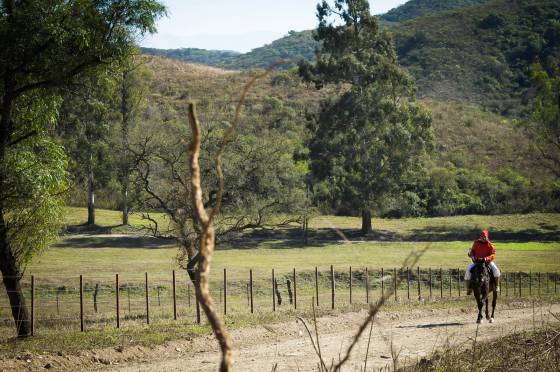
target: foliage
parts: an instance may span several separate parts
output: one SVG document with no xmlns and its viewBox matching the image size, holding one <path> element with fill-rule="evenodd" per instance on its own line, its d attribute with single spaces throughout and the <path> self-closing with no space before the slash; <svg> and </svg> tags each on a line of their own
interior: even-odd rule
<svg viewBox="0 0 560 372">
<path fill-rule="evenodd" d="M 30 123 L 37 132 L 36 138 L 23 140 L 8 150 L 4 159 L 0 164 L 1 179 L 6 180 L 0 190 L 0 198 L 4 207 L 3 211 L 6 217 L 6 228 L 12 251 L 20 267 L 24 267 L 35 256 L 43 252 L 49 245 L 58 240 L 58 233 L 63 223 L 62 210 L 62 194 L 67 189 L 67 159 L 62 147 L 52 141 L 49 134 L 56 124 L 57 111 L 60 101 L 51 97 L 42 97 L 37 94 L 27 94 L 19 99 L 25 109 L 17 108 L 14 114 L 14 124 L 18 129 L 29 130 Z"/>
<path fill-rule="evenodd" d="M 459 8 L 464 8 L 475 5 L 487 3 L 490 0 L 412 0 L 400 6 L 391 10 L 380 16 L 380 19 L 390 22 L 401 22 L 424 16 L 429 16 L 437 13 Z"/>
<path fill-rule="evenodd" d="M 541 155 L 543 163 L 558 177 L 560 177 L 560 68 L 560 58 L 556 59 L 550 58 L 548 64 L 549 68 L 545 69 L 539 64 L 532 65 L 533 77 L 536 87 L 536 96 L 533 102 L 533 120 L 531 124 L 531 128 L 536 139 L 536 145 Z M 558 41 L 560 44 L 560 22 L 557 24 Z"/>
<path fill-rule="evenodd" d="M 319 26 L 315 38 L 322 43 L 322 49 L 318 52 L 316 65 L 300 64 L 300 73 L 305 80 L 312 81 L 320 89 L 326 84 L 347 84 L 349 89 L 340 96 L 325 100 L 318 116 L 310 125 L 311 135 L 309 146 L 312 172 L 317 181 L 326 183 L 330 200 L 343 205 L 350 210 L 362 210 L 365 226 L 367 230 L 366 216 L 372 208 L 379 208 L 385 195 L 400 189 L 400 183 L 405 175 L 421 165 L 419 160 L 431 141 L 430 125 L 432 120 L 426 111 L 413 102 L 414 85 L 409 75 L 399 67 L 392 42 L 388 34 L 384 32 L 379 33 L 377 19 L 369 14 L 369 3 L 365 1 L 351 2 L 335 1 L 333 9 L 326 1 L 318 6 Z M 332 20 L 333 15 L 338 15 L 344 25 L 336 27 Z"/>
</svg>

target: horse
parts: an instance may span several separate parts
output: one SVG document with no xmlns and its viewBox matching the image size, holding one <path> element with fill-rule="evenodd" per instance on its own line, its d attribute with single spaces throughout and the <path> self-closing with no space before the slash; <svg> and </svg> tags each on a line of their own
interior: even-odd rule
<svg viewBox="0 0 560 372">
<path fill-rule="evenodd" d="M 473 293 L 477 303 L 479 312 L 478 313 L 477 323 L 482 323 L 483 319 L 482 312 L 483 305 L 485 304 L 485 312 L 486 318 L 490 323 L 494 323 L 494 314 L 498 295 L 495 280 L 492 280 L 488 263 L 483 260 L 477 260 L 473 269 L 472 270 L 472 285 Z M 490 292 L 492 292 L 492 309 L 491 316 L 489 316 L 488 303 L 488 297 Z"/>
</svg>

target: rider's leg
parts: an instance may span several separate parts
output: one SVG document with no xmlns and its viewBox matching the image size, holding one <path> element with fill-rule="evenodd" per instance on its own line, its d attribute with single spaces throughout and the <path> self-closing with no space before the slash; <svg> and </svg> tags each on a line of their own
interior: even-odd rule
<svg viewBox="0 0 560 372">
<path fill-rule="evenodd" d="M 499 293 L 500 289 L 500 281 L 501 273 L 495 262 L 491 262 L 490 265 L 489 265 L 492 271 L 492 273 L 495 279 L 496 287 L 496 289 Z"/>
<path fill-rule="evenodd" d="M 465 273 L 464 279 L 465 285 L 466 290 L 467 288 L 467 295 L 469 295 L 472 293 L 471 284 L 471 277 L 472 275 L 471 270 L 474 268 L 475 264 L 473 263 L 471 263 L 468 267 Z"/>
</svg>

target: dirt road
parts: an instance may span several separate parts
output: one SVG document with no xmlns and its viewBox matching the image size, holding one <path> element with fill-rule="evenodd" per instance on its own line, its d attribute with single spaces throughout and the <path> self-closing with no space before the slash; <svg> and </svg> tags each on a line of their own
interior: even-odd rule
<svg viewBox="0 0 560 372">
<path fill-rule="evenodd" d="M 381 314 L 379 320 L 374 326 L 368 357 L 368 368 L 392 365 L 391 343 L 400 363 L 411 363 L 450 343 L 455 345 L 472 344 L 477 329 L 472 312 L 468 314 L 460 310 L 412 311 L 403 314 L 387 313 Z M 237 330 L 232 333 L 236 347 L 235 358 L 235 369 L 241 371 L 270 371 L 276 363 L 278 371 L 304 371 L 315 370 L 318 362 L 304 326 L 295 321 L 269 327 Z M 157 358 L 146 363 L 138 363 L 110 367 L 111 371 L 215 371 L 219 360 L 214 341 L 209 338 L 203 342 L 195 341 L 189 344 L 170 346 L 185 352 Z M 366 314 L 365 312 L 343 314 L 337 317 L 326 317 L 319 319 L 320 344 L 322 353 L 329 361 L 338 360 L 340 353 L 349 345 L 358 325 Z M 505 310 L 500 311 L 499 317 L 494 324 L 485 323 L 480 326 L 478 332 L 478 340 L 488 340 L 518 330 L 540 325 L 543 321 L 550 320 L 547 315 L 549 310 L 556 312 L 560 311 L 560 304 L 544 308 L 539 308 L 535 311 L 534 322 L 532 308 Z M 368 340 L 367 333 L 359 342 L 344 370 L 359 371 L 364 362 Z M 212 345 L 212 352 L 202 351 L 207 343 Z"/>
<path fill-rule="evenodd" d="M 471 346 L 476 332 L 475 315 L 472 309 L 439 309 L 435 310 L 408 310 L 400 312 L 381 313 L 374 326 L 368 356 L 368 368 L 392 366 L 391 343 L 400 365 L 412 363 L 449 344 Z M 128 347 L 123 350 L 109 349 L 82 352 L 77 355 L 51 356 L 31 356 L 29 360 L 0 360 L 0 367 L 6 371 L 19 370 L 44 370 L 46 363 L 53 370 L 155 371 L 216 371 L 219 359 L 216 341 L 210 336 L 181 340 L 154 347 Z M 296 320 L 271 326 L 240 329 L 232 331 L 235 347 L 235 369 L 239 371 L 269 371 L 277 364 L 277 371 L 305 371 L 316 370 L 318 361 L 306 331 L 302 324 Z M 478 330 L 477 340 L 488 340 L 518 330 L 541 326 L 543 322 L 553 320 L 548 311 L 560 313 L 560 305 L 550 305 L 533 309 L 526 304 L 519 303 L 510 309 L 500 309 L 495 324 L 483 323 Z M 366 311 L 319 318 L 318 324 L 322 354 L 329 363 L 343 352 L 349 344 L 359 324 L 366 317 Z M 360 371 L 366 354 L 368 338 L 367 333 L 361 338 L 343 371 Z"/>
</svg>

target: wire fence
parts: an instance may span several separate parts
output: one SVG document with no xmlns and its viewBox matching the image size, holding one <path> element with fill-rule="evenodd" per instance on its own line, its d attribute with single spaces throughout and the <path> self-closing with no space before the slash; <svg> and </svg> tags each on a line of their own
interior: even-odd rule
<svg viewBox="0 0 560 372">
<path fill-rule="evenodd" d="M 230 316 L 299 310 L 313 301 L 321 308 L 334 309 L 373 302 L 390 291 L 395 291 L 389 300 L 401 302 L 460 298 L 466 295 L 463 281 L 464 271 L 459 269 L 409 269 L 349 267 L 344 269 L 332 266 L 327 269 L 276 271 L 271 272 L 248 270 L 246 277 L 238 269 L 230 280 L 227 269 L 214 273 L 211 282 L 211 293 L 220 311 Z M 98 273 L 71 277 L 51 275 L 47 277 L 25 276 L 20 282 L 31 317 L 31 329 L 36 336 L 43 330 L 101 330 L 107 327 L 126 327 L 134 324 L 176 320 L 198 324 L 202 321 L 195 294 L 194 287 L 185 272 L 167 272 L 132 274 L 106 274 Z M 528 297 L 558 295 L 559 273 L 506 272 L 502 274 L 501 297 Z M 0 341 L 16 336 L 12 310 L 6 290 L 3 286 L 0 290 Z"/>
</svg>

